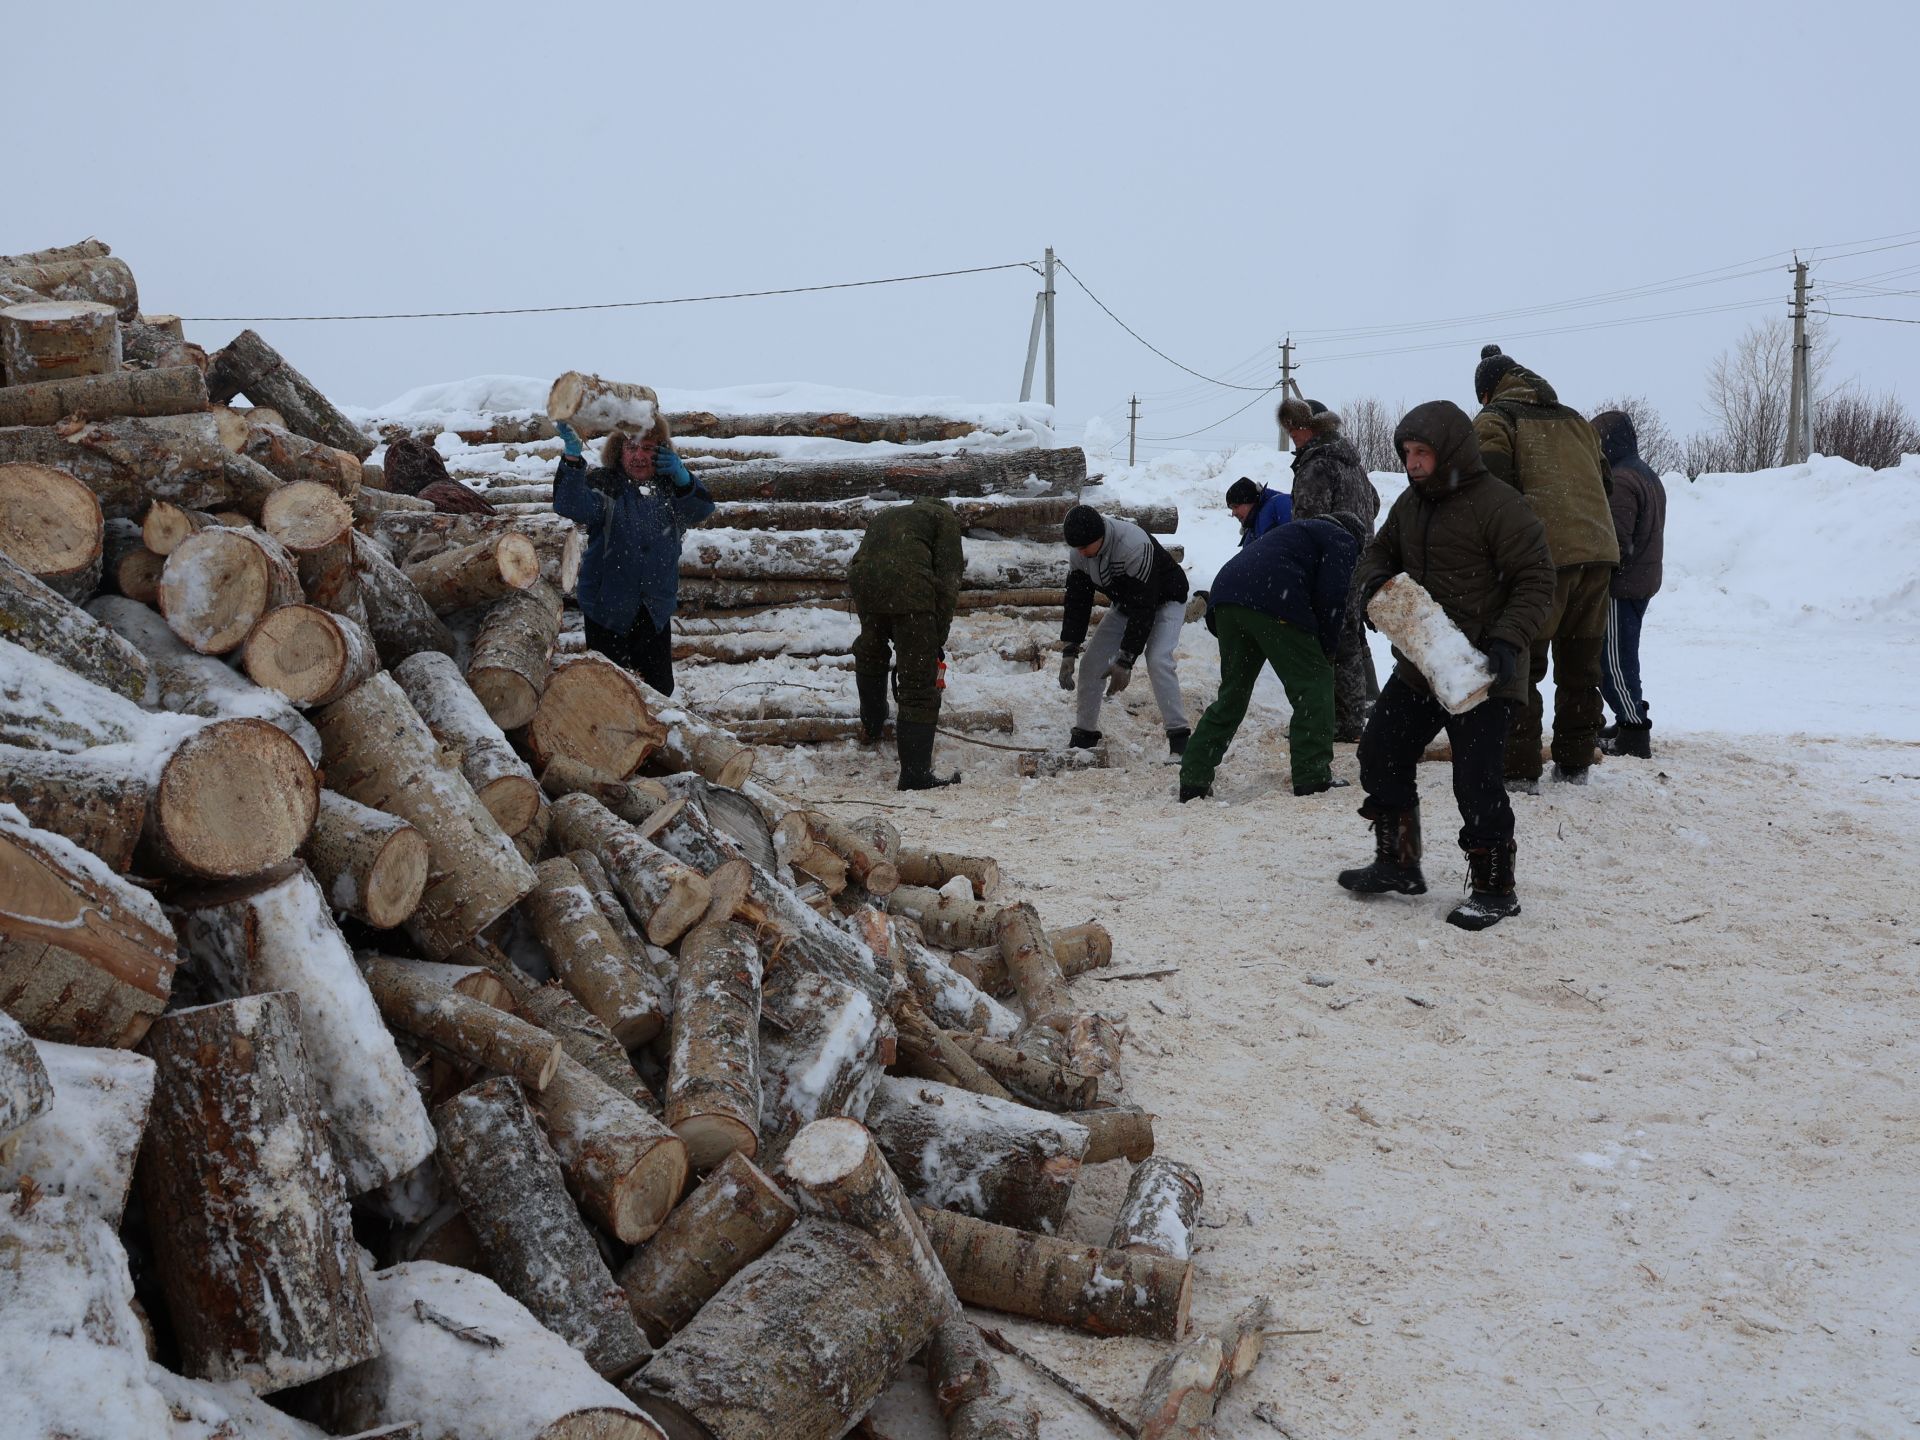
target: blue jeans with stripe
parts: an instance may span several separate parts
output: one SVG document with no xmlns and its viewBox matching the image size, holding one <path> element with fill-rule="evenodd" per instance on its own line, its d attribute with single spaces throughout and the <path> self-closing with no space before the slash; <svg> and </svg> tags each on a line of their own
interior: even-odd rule
<svg viewBox="0 0 1920 1440">
<path fill-rule="evenodd" d="M 1610 600 L 1609 617 L 1603 652 L 1601 683 L 1603 698 L 1619 724 L 1636 727 L 1649 725 L 1648 709 L 1642 694 L 1639 652 L 1642 626 L 1650 600 L 1617 598 Z"/>
</svg>

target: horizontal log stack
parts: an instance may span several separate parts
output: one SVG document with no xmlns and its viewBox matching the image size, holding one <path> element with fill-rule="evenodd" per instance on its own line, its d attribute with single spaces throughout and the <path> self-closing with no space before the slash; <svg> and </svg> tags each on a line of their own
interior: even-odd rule
<svg viewBox="0 0 1920 1440">
<path fill-rule="evenodd" d="M 740 734 L 594 656 L 556 660 L 562 599 L 531 544 L 480 535 L 418 558 L 381 540 L 381 515 L 340 505 L 356 480 L 363 449 L 322 396 L 256 335 L 210 369 L 216 396 L 273 402 L 306 445 L 278 440 L 251 416 L 76 413 L 23 445 L 57 480 L 9 470 L 0 434 L 0 487 L 46 503 L 0 534 L 0 895 L 0 1245 L 25 1244 L 39 1269 L 0 1266 L 0 1311 L 52 1265 L 85 1275 L 98 1325 L 48 1320 L 45 1347 L 89 1347 L 151 1413 L 196 1414 L 217 1393 L 249 1434 L 788 1437 L 844 1435 L 938 1335 L 931 1374 L 957 1436 L 1031 1426 L 958 1313 L 962 1301 L 1094 1330 L 1178 1341 L 1186 1331 L 1197 1176 L 1168 1162 L 1140 1175 L 1104 1249 L 1056 1238 L 1083 1166 L 1152 1152 L 1151 1116 L 1092 1107 L 1124 1095 L 1115 1029 L 1069 982 L 1113 953 L 1098 927 L 1059 928 L 1003 892 L 999 865 L 766 787 Z M 184 524 L 150 586 L 134 583 L 141 522 L 160 503 L 213 518 Z M 46 257 L 0 271 L 102 288 L 101 306 L 134 303 L 118 269 Z"/>
</svg>

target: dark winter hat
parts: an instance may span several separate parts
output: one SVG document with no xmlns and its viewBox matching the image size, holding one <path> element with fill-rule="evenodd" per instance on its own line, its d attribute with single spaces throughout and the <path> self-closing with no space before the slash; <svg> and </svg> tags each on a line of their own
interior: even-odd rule
<svg viewBox="0 0 1920 1440">
<path fill-rule="evenodd" d="M 1226 504 L 1230 507 L 1235 505 L 1256 503 L 1259 498 L 1259 488 L 1251 478 L 1241 477 L 1230 486 L 1226 493 Z"/>
<path fill-rule="evenodd" d="M 1103 538 L 1105 531 L 1105 526 L 1101 516 L 1094 508 L 1084 505 L 1076 505 L 1066 515 L 1063 526 L 1065 544 L 1078 549 Z"/>
<path fill-rule="evenodd" d="M 1315 414 L 1324 411 L 1324 405 L 1316 410 L 1313 402 L 1294 397 L 1288 397 L 1282 401 L 1277 412 L 1280 425 L 1288 430 L 1309 428 Z"/>
<path fill-rule="evenodd" d="M 1518 362 L 1503 353 L 1498 344 L 1489 344 L 1482 347 L 1480 362 L 1476 368 L 1474 376 L 1475 397 L 1484 402 L 1491 396 L 1494 388 L 1502 377 L 1518 367 Z"/>
<path fill-rule="evenodd" d="M 1311 413 L 1316 416 L 1327 413 L 1329 408 L 1315 399 L 1309 398 L 1306 403 Z"/>
</svg>

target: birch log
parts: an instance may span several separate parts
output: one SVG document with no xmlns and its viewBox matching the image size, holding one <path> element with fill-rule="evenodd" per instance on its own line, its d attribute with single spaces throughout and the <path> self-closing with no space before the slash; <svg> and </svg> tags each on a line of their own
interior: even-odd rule
<svg viewBox="0 0 1920 1440">
<path fill-rule="evenodd" d="M 52 300 L 11 305 L 0 310 L 0 370 L 4 371 L 8 386 L 27 386 L 107 375 L 120 370 L 121 346 L 117 319 L 111 306 L 85 301 Z"/>
<path fill-rule="evenodd" d="M 222 447 L 214 416 L 199 414 L 173 417 L 122 418 L 48 427 L 13 427 L 0 429 L 0 463 L 34 463 L 62 470 L 94 492 L 108 518 L 138 518 L 155 499 L 203 510 L 236 509 L 253 516 L 281 482 L 259 465 Z"/>
<path fill-rule="evenodd" d="M 929 1382 L 946 1423 L 948 1440 L 1039 1440 L 1037 1412 L 1013 1393 L 1001 1374 L 996 1357 L 973 1324 L 962 1317 L 943 1324 L 929 1345 L 926 1360 Z"/>
<path fill-rule="evenodd" d="M 656 1233 L 684 1191 L 689 1167 L 685 1145 L 668 1128 L 570 1056 L 562 1056 L 551 1083 L 531 1098 L 571 1189 L 588 1215 L 623 1244 L 640 1244 Z"/>
<path fill-rule="evenodd" d="M 658 986 L 600 910 L 576 866 L 566 858 L 543 860 L 536 868 L 538 881 L 523 903 L 524 912 L 557 977 L 569 992 L 609 1029 L 624 1048 L 646 1044 L 661 1031 L 664 1019 Z"/>
<path fill-rule="evenodd" d="M 795 500 L 845 499 L 888 490 L 899 495 L 974 496 L 1025 489 L 1031 480 L 1070 492 L 1086 482 L 1086 454 L 1078 448 L 1069 448 L 963 452 L 951 456 L 899 457 L 886 460 L 748 461 L 707 478 L 707 487 L 716 501 L 764 499 Z"/>
<path fill-rule="evenodd" d="M 380 669 L 376 647 L 365 629 L 347 616 L 311 604 L 295 603 L 267 612 L 254 626 L 243 645 L 243 666 L 254 683 L 283 695 L 298 706 L 324 706 L 344 697 Z"/>
<path fill-rule="evenodd" d="M 561 594 L 552 586 L 542 581 L 501 598 L 488 610 L 476 636 L 466 672 L 467 680 L 477 698 L 502 730 L 519 729 L 533 718 L 548 679 L 562 615 Z"/>
<path fill-rule="evenodd" d="M 475 696 L 453 659 L 432 650 L 409 657 L 392 668 L 393 675 L 436 740 L 457 758 L 462 774 L 505 835 L 516 835 L 532 823 L 541 803 L 541 788 L 528 767 Z"/>
<path fill-rule="evenodd" d="M 374 443 L 328 401 L 326 397 L 253 330 L 245 330 L 214 356 L 208 378 L 209 390 L 221 404 L 242 392 L 256 405 L 267 405 L 280 412 L 293 432 L 345 451 L 363 461 L 372 451 Z"/>
<path fill-rule="evenodd" d="M 157 606 L 158 583 L 164 566 L 164 557 L 155 555 L 146 548 L 140 527 L 130 520 L 121 518 L 106 521 L 103 532 L 101 582 L 104 588 L 147 606 Z M 10 467 L 21 469 L 43 469 L 47 467 Z M 51 474 L 64 473 L 47 470 Z"/>
<path fill-rule="evenodd" d="M 415 653 L 431 650 L 450 655 L 456 650 L 453 636 L 410 581 L 387 557 L 377 542 L 356 532 L 350 539 L 353 560 L 370 628 L 383 665 L 394 666 Z"/>
<path fill-rule="evenodd" d="M 368 807 L 332 791 L 321 791 L 315 824 L 302 851 L 330 905 L 378 929 L 391 929 L 405 922 L 419 905 L 429 875 L 430 849 L 421 833 L 403 819 Z"/>
<path fill-rule="evenodd" d="M 698 1171 L 707 1170 L 736 1150 L 752 1158 L 758 1150 L 761 1096 L 757 1059 L 762 963 L 752 930 L 731 920 L 748 887 L 748 864 L 732 861 L 710 877 L 711 903 L 704 919 L 681 939 L 673 999 L 672 1041 L 665 1098 L 666 1120 L 686 1144 L 690 1163 Z"/>
<path fill-rule="evenodd" d="M 644 1112 L 656 1118 L 663 1114 L 661 1104 L 635 1070 L 627 1052 L 610 1030 L 558 984 L 538 985 L 519 983 L 513 987 L 512 1008 L 521 1018 L 560 1042 L 565 1055 L 590 1071 L 615 1092 L 632 1100 Z"/>
<path fill-rule="evenodd" d="M 117 370 L 71 378 L 49 378 L 37 383 L 19 383 L 0 393 L 0 426 L 52 425 L 70 416 L 92 419 L 132 416 L 147 417 L 202 411 L 209 407 L 203 374 L 191 365 L 145 370 Z"/>
<path fill-rule="evenodd" d="M 266 612 L 304 600 L 293 558 L 279 543 L 259 529 L 224 527 L 207 528 L 185 538 L 168 556 L 159 591 L 161 611 L 176 634 L 193 649 L 204 654 L 226 654 L 238 648 Z"/>
<path fill-rule="evenodd" d="M 528 589 L 540 579 L 540 560 L 531 540 L 511 532 L 467 546 L 447 551 L 428 560 L 406 567 L 405 574 L 435 613 L 443 615 L 497 600 L 510 593 Z"/>
<path fill-rule="evenodd" d="M 124 874 L 130 869 L 146 820 L 152 793 L 151 780 L 127 766 L 105 761 L 94 751 L 72 755 L 0 746 L 0 801 L 17 806 L 30 825 L 59 834 L 99 858 L 113 873 Z"/>
<path fill-rule="evenodd" d="M 0 634 L 12 643 L 47 658 L 88 681 L 136 702 L 146 699 L 151 667 L 138 650 L 38 579 L 6 554 L 0 554 Z"/>
<path fill-rule="evenodd" d="M 563 852 L 585 848 L 601 861 L 649 941 L 662 946 L 674 944 L 706 913 L 712 890 L 707 880 L 638 835 L 591 796 L 574 793 L 553 803 L 552 843 Z"/>
<path fill-rule="evenodd" d="M 659 747 L 666 729 L 652 714 L 641 682 L 622 667 L 597 655 L 587 654 L 569 660 L 553 668 L 525 736 L 537 769 L 560 757 L 577 760 L 617 779 L 632 775 Z"/>
<path fill-rule="evenodd" d="M 79 253 L 80 247 L 59 247 L 67 253 L 43 252 L 17 257 L 0 268 L 0 276 L 55 300 L 104 304 L 122 320 L 133 321 L 139 314 L 138 293 L 132 272 L 124 261 L 109 255 L 103 245 L 99 254 Z"/>
<path fill-rule="evenodd" d="M 864 1117 L 884 1070 L 896 1059 L 896 1038 L 892 1021 L 875 1010 L 867 995 L 842 981 L 794 967 L 786 967 L 766 985 L 762 998 L 762 1026 L 757 1060 L 762 1094 L 759 1156 L 770 1165 L 781 1157 L 793 1136 L 813 1122 L 830 1117 Z"/>
<path fill-rule="evenodd" d="M 372 996 L 390 1026 L 427 1042 L 468 1065 L 497 1071 L 519 1080 L 534 1092 L 544 1089 L 556 1073 L 562 1051 L 559 1040 L 533 1025 L 455 990 L 438 975 L 419 971 L 403 961 L 364 953 L 358 959 Z"/>
<path fill-rule="evenodd" d="M 1218 1334 L 1195 1334 L 1160 1358 L 1147 1379 L 1139 1409 L 1138 1440 L 1205 1440 L 1215 1435 L 1214 1420 L 1218 1404 L 1233 1385 L 1250 1374 L 1259 1360 L 1270 1315 L 1270 1300 L 1263 1295 Z"/>
<path fill-rule="evenodd" d="M 54 1087 L 39 1053 L 24 1028 L 4 1012 L 0 1012 L 0 1174 L 5 1172 L 20 1143 L 21 1133 L 54 1108 Z"/>
<path fill-rule="evenodd" d="M 351 452 L 298 435 L 278 424 L 254 422 L 248 425 L 239 451 L 290 484 L 310 482 L 323 485 L 339 496 L 351 496 L 362 483 L 363 468 L 360 458 Z"/>
<path fill-rule="evenodd" d="M 1199 1174 L 1190 1166 L 1159 1156 L 1143 1160 L 1135 1169 L 1107 1246 L 1112 1250 L 1152 1254 L 1183 1261 L 1191 1257 L 1192 1234 L 1205 1193 Z"/>
<path fill-rule="evenodd" d="M 99 502 L 89 489 L 64 472 L 43 465 L 0 465 L 0 553 L 64 598 L 81 604 L 99 582 L 102 573 L 105 524 Z"/>
</svg>

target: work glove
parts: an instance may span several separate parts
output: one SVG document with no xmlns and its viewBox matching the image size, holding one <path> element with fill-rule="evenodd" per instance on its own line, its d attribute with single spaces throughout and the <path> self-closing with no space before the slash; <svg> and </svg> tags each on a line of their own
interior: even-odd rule
<svg viewBox="0 0 1920 1440">
<path fill-rule="evenodd" d="M 1518 650 L 1511 643 L 1503 640 L 1491 640 L 1486 643 L 1484 650 L 1493 671 L 1491 684 L 1496 687 L 1516 678 L 1518 664 Z"/>
<path fill-rule="evenodd" d="M 562 440 L 565 456 L 574 459 L 582 458 L 584 451 L 584 445 L 577 431 L 567 421 L 554 421 L 556 432 Z"/>
<path fill-rule="evenodd" d="M 1077 682 L 1076 678 L 1077 662 L 1080 652 L 1080 645 L 1069 645 L 1064 648 L 1059 671 L 1059 684 L 1061 689 L 1070 692 L 1076 689 Z"/>
<path fill-rule="evenodd" d="M 675 491 L 686 491 L 692 488 L 692 476 L 679 456 L 669 448 L 663 446 L 656 449 L 654 456 L 655 473 L 666 479 Z"/>
<path fill-rule="evenodd" d="M 1133 672 L 1133 659 L 1122 657 L 1115 660 L 1106 673 L 1108 682 L 1105 694 L 1109 698 L 1126 689 L 1131 680 Z"/>
</svg>

